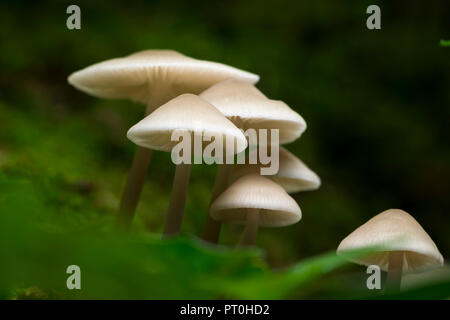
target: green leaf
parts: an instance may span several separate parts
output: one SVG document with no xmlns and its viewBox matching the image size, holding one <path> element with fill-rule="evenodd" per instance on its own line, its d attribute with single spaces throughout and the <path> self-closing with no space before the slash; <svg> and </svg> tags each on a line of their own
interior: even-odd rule
<svg viewBox="0 0 450 320">
<path fill-rule="evenodd" d="M 285 269 L 277 271 L 268 271 L 256 275 L 252 275 L 244 279 L 236 279 L 233 281 L 227 280 L 227 284 L 223 283 L 228 294 L 233 298 L 248 299 L 278 299 L 287 298 L 294 290 L 307 285 L 319 278 L 347 264 L 349 260 L 365 255 L 377 248 L 366 248 L 362 249 L 349 251 L 338 257 L 334 251 L 311 258 L 305 260 Z"/>
</svg>

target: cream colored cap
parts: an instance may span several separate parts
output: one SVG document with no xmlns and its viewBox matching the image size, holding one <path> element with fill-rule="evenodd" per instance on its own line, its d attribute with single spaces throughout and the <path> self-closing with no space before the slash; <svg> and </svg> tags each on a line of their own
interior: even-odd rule
<svg viewBox="0 0 450 320">
<path fill-rule="evenodd" d="M 122 98 L 147 103 L 153 94 L 159 94 L 163 91 L 167 101 L 183 93 L 192 93 L 197 94 L 216 83 L 229 78 L 236 78 L 251 83 L 255 83 L 259 80 L 259 76 L 236 68 L 219 63 L 194 59 L 171 50 L 145 50 L 125 57 L 112 59 L 95 64 L 73 73 L 68 77 L 68 82 L 80 90 L 92 95 L 103 98 Z"/>
<path fill-rule="evenodd" d="M 238 79 L 230 79 L 217 83 L 199 95 L 217 108 L 238 127 L 244 130 L 251 128 L 256 129 L 280 129 L 279 133 L 280 143 L 289 143 L 299 138 L 306 128 L 306 123 L 302 117 L 283 102 L 269 99 L 250 83 L 242 81 Z"/>
<path fill-rule="evenodd" d="M 243 151 L 247 146 L 247 142 L 242 132 L 230 121 L 226 118 L 213 106 L 198 96 L 191 94 L 183 94 L 173 99 L 161 106 L 131 128 L 127 133 L 127 137 L 132 141 L 138 145 L 147 148 L 169 152 L 180 141 L 171 141 L 172 133 L 175 131 L 191 133 L 191 143 L 194 143 L 192 135 L 197 135 L 218 137 L 222 137 L 223 144 L 225 147 L 227 137 L 236 143 L 235 153 Z"/>
<path fill-rule="evenodd" d="M 308 167 L 298 158 L 286 149 L 280 146 L 279 151 L 279 170 L 277 174 L 273 175 L 265 175 L 265 177 L 269 178 L 279 184 L 289 193 L 294 193 L 304 191 L 315 190 L 319 188 L 321 184 L 320 177 Z M 251 173 L 259 174 L 261 168 L 266 166 L 259 163 L 253 164 L 245 163 L 247 164 L 238 164 L 234 166 L 230 174 L 230 181 L 234 181 L 244 175 Z M 255 152 L 258 150 L 256 149 L 250 152 Z"/>
<path fill-rule="evenodd" d="M 259 224 L 262 226 L 273 227 L 290 225 L 298 222 L 301 218 L 301 212 L 300 208 L 294 199 L 288 195 L 283 188 L 271 180 L 256 174 L 250 174 L 240 178 L 221 194 L 212 204 L 210 210 L 210 214 L 214 219 L 226 222 L 239 223 L 245 223 L 246 213 L 248 208 L 259 209 L 260 217 Z"/>
<path fill-rule="evenodd" d="M 386 249 L 354 262 L 365 265 L 378 265 L 382 270 L 387 270 L 389 259 L 389 252 L 394 251 L 404 251 L 404 258 L 403 267 L 404 271 L 412 270 L 418 270 L 429 267 L 443 265 L 443 258 L 435 244 L 430 237 L 415 219 L 403 210 L 395 209 L 389 209 L 377 215 L 348 235 L 340 244 L 337 250 L 338 254 L 348 250 L 376 246 L 380 246 Z"/>
</svg>

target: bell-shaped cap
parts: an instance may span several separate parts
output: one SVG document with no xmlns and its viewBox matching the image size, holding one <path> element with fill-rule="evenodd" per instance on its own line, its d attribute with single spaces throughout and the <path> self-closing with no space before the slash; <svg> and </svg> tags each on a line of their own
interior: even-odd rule
<svg viewBox="0 0 450 320">
<path fill-rule="evenodd" d="M 260 218 L 258 223 L 262 226 L 273 227 L 290 225 L 298 222 L 301 218 L 301 212 L 300 208 L 294 199 L 288 195 L 283 188 L 271 180 L 262 176 L 255 174 L 250 174 L 240 178 L 221 194 L 213 203 L 210 208 L 210 215 L 216 220 L 233 223 L 245 223 L 248 208 L 259 209 Z"/>
<path fill-rule="evenodd" d="M 289 143 L 299 138 L 306 128 L 306 124 L 303 118 L 282 101 L 273 100 L 269 99 L 263 94 L 250 82 L 241 81 L 240 79 L 229 79 L 216 84 L 211 87 L 199 95 L 217 108 L 238 127 L 245 131 L 250 128 L 257 129 L 279 129 L 279 135 L 280 143 Z"/>
<path fill-rule="evenodd" d="M 216 83 L 229 78 L 236 78 L 251 83 L 255 83 L 259 80 L 259 76 L 236 68 L 219 63 L 194 59 L 171 50 L 146 50 L 124 57 L 107 60 L 90 66 L 71 74 L 67 81 L 78 89 L 94 96 L 105 98 L 119 98 L 148 103 L 153 95 L 164 95 L 165 102 L 183 93 L 190 93 L 197 94 Z"/>
<path fill-rule="evenodd" d="M 383 251 L 378 251 L 366 257 L 353 261 L 359 264 L 368 265 L 377 265 L 383 270 L 387 270 L 389 262 L 389 253 L 392 251 L 404 251 L 403 271 L 424 269 L 430 267 L 443 265 L 443 258 L 434 242 L 416 220 L 410 215 L 403 210 L 395 209 L 389 209 L 377 215 L 358 228 L 345 238 L 340 244 L 337 250 L 338 254 L 347 250 L 358 249 L 368 247 L 381 247 Z"/>
<path fill-rule="evenodd" d="M 286 149 L 280 146 L 279 151 L 279 171 L 274 175 L 266 175 L 264 176 L 271 179 L 280 185 L 289 193 L 294 193 L 304 191 L 316 190 L 320 187 L 321 183 L 320 177 L 308 167 L 298 158 Z M 234 181 L 240 177 L 251 173 L 260 174 L 261 168 L 267 166 L 259 163 L 253 164 L 245 163 L 247 164 L 238 164 L 233 167 L 229 176 L 229 181 Z M 256 152 L 259 150 L 254 148 L 251 152 Z"/>
<path fill-rule="evenodd" d="M 149 115 L 133 126 L 127 133 L 127 137 L 136 144 L 146 148 L 170 152 L 179 141 L 172 141 L 172 133 L 176 131 L 183 133 L 189 133 L 191 137 L 191 144 L 194 145 L 194 135 L 198 135 L 212 137 L 222 140 L 222 144 L 225 148 L 227 139 L 234 142 L 234 152 L 238 153 L 244 150 L 247 146 L 247 142 L 242 132 L 230 121 L 225 117 L 213 106 L 198 96 L 191 94 L 183 94 L 171 100 L 154 111 Z"/>
</svg>

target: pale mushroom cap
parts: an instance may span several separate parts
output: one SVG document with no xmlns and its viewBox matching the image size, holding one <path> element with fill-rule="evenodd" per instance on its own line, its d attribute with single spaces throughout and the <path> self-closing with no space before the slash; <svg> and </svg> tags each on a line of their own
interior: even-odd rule
<svg viewBox="0 0 450 320">
<path fill-rule="evenodd" d="M 217 137 L 222 137 L 224 148 L 226 145 L 226 136 L 234 140 L 236 145 L 235 153 L 243 151 L 247 146 L 247 142 L 242 132 L 230 121 L 226 118 L 213 106 L 198 96 L 191 94 L 183 94 L 171 100 L 154 111 L 127 131 L 127 137 L 136 144 L 142 147 L 170 152 L 179 141 L 171 141 L 172 133 L 175 131 L 191 133 L 191 144 L 194 144 L 193 135 L 207 135 Z"/>
<path fill-rule="evenodd" d="M 68 82 L 80 90 L 92 95 L 103 98 L 123 98 L 144 103 L 148 103 L 155 90 L 159 96 L 164 92 L 165 102 L 183 93 L 190 93 L 197 94 L 216 83 L 229 78 L 236 78 L 246 82 L 255 83 L 259 80 L 259 76 L 224 64 L 191 58 L 171 50 L 145 50 L 125 57 L 112 59 L 95 64 L 73 73 L 68 77 Z"/>
<path fill-rule="evenodd" d="M 280 129 L 279 133 L 280 143 L 289 143 L 299 138 L 306 128 L 306 123 L 302 117 L 283 102 L 269 99 L 263 94 L 251 83 L 242 81 L 238 79 L 230 79 L 217 83 L 199 95 L 217 108 L 238 127 L 245 131 L 250 128 L 257 129 Z"/>
<path fill-rule="evenodd" d="M 443 258 L 435 244 L 431 238 L 414 218 L 403 210 L 395 209 L 389 209 L 377 215 L 358 228 L 345 238 L 340 244 L 337 250 L 338 254 L 348 250 L 376 246 L 380 246 L 385 249 L 353 262 L 365 265 L 377 265 L 384 270 L 388 270 L 389 252 L 394 251 L 404 251 L 404 260 L 403 267 L 404 271 L 411 271 L 423 269 L 430 267 L 443 265 Z"/>
<path fill-rule="evenodd" d="M 226 222 L 237 223 L 245 223 L 246 215 L 249 208 L 259 209 L 260 219 L 259 225 L 270 227 L 285 226 L 297 223 L 301 218 L 301 212 L 300 208 L 294 199 L 288 195 L 283 188 L 271 180 L 255 174 L 250 174 L 240 178 L 220 195 L 212 204 L 210 210 L 210 214 L 214 219 Z"/>
<path fill-rule="evenodd" d="M 300 159 L 284 148 L 280 146 L 279 151 L 279 170 L 277 174 L 273 175 L 264 176 L 271 179 L 280 185 L 289 193 L 294 193 L 304 191 L 316 190 L 320 187 L 321 183 L 320 177 L 308 167 Z M 238 164 L 234 166 L 230 174 L 229 178 L 231 182 L 246 174 L 255 173 L 260 174 L 260 169 L 269 165 L 253 164 L 245 163 L 247 164 Z"/>
</svg>

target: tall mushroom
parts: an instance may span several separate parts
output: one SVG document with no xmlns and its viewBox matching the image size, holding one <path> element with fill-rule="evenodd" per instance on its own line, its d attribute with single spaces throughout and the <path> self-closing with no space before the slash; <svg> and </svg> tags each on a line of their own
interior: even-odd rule
<svg viewBox="0 0 450 320">
<path fill-rule="evenodd" d="M 245 224 L 245 228 L 238 245 L 254 245 L 259 226 L 274 227 L 287 226 L 298 222 L 301 218 L 301 212 L 300 208 L 293 198 L 289 196 L 283 188 L 271 180 L 262 176 L 255 174 L 250 174 L 240 178 L 221 194 L 213 203 L 210 208 L 210 214 L 213 219 L 225 222 Z"/>
<path fill-rule="evenodd" d="M 157 109 L 128 130 L 127 137 L 141 147 L 169 152 L 179 143 L 179 139 L 173 139 L 171 135 L 175 132 L 181 135 L 189 136 L 188 149 L 189 155 L 195 152 L 195 147 L 191 142 L 199 140 L 202 144 L 199 148 L 203 148 L 204 137 L 215 137 L 215 139 L 222 139 L 222 145 L 226 150 L 230 147 L 225 142 L 233 141 L 232 150 L 237 153 L 243 151 L 247 146 L 247 142 L 242 132 L 237 128 L 213 106 L 196 95 L 190 94 L 183 94 L 171 100 Z M 181 225 L 189 180 L 191 157 L 188 156 L 188 160 L 177 164 L 174 179 L 171 197 L 164 230 L 164 235 L 173 235 L 179 233 Z"/>
<path fill-rule="evenodd" d="M 150 114 L 154 110 L 171 99 L 183 93 L 192 93 L 197 94 L 216 83 L 229 78 L 237 78 L 244 82 L 255 83 L 260 79 L 257 75 L 219 63 L 194 59 L 171 50 L 145 50 L 125 57 L 112 59 L 95 64 L 71 74 L 68 78 L 68 82 L 80 90 L 97 97 L 106 98 L 130 99 L 147 105 L 146 114 Z M 118 222 L 123 228 L 128 229 L 132 221 L 152 155 L 152 150 L 138 147 L 135 154 L 121 199 L 118 217 Z"/>
<path fill-rule="evenodd" d="M 300 137 L 306 128 L 306 123 L 302 117 L 283 102 L 269 99 L 254 86 L 250 83 L 242 81 L 238 79 L 230 79 L 218 83 L 201 93 L 200 96 L 212 104 L 218 109 L 239 128 L 243 130 L 252 129 L 279 129 L 279 143 L 289 143 Z M 202 236 L 204 240 L 217 244 L 220 232 L 220 222 L 214 220 L 207 214 Z M 211 203 L 227 187 L 227 171 L 228 169 L 226 165 L 219 165 L 213 189 L 213 193 Z"/>
<path fill-rule="evenodd" d="M 375 247 L 379 246 L 383 249 L 365 257 L 353 260 L 353 262 L 364 265 L 377 265 L 383 270 L 388 272 L 387 285 L 387 289 L 393 291 L 400 289 L 402 273 L 408 271 L 413 271 L 426 269 L 431 267 L 443 265 L 443 258 L 434 242 L 416 220 L 410 215 L 403 210 L 395 209 L 389 209 L 377 215 L 358 228 L 345 238 L 340 244 L 337 250 L 338 254 L 349 250 L 368 247 Z"/>
<path fill-rule="evenodd" d="M 280 146 L 279 151 L 279 171 L 274 175 L 267 175 L 266 177 L 271 179 L 279 184 L 289 193 L 293 193 L 305 191 L 315 190 L 319 188 L 321 184 L 320 177 L 298 158 L 286 149 Z M 259 174 L 261 167 L 265 167 L 261 163 L 253 164 L 245 163 L 247 164 L 240 164 L 233 167 L 229 176 L 229 181 L 232 182 L 244 175 L 252 173 Z"/>
</svg>

